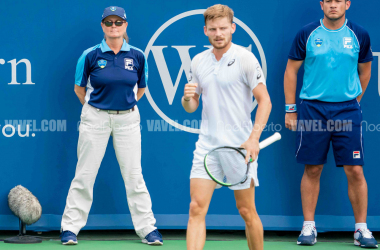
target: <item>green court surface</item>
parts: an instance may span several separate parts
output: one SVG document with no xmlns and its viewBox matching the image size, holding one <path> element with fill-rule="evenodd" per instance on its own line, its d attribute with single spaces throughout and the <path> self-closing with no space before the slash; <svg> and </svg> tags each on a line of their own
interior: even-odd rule
<svg viewBox="0 0 380 250">
<path fill-rule="evenodd" d="M 75 246 L 62 246 L 58 236 L 60 232 L 48 232 L 40 234 L 34 233 L 28 233 L 31 235 L 43 238 L 43 242 L 39 244 L 8 244 L 0 241 L 0 250 L 51 250 L 68 248 L 79 250 L 138 250 L 156 248 L 164 250 L 186 250 L 185 231 L 175 230 L 163 230 L 164 242 L 164 246 L 150 246 L 142 243 L 131 229 L 127 231 L 85 231 L 81 232 L 78 238 L 79 244 Z M 248 250 L 247 241 L 246 243 L 244 231 L 208 231 L 206 244 L 203 250 Z M 340 233 L 334 232 L 328 233 L 319 233 L 318 238 L 319 242 L 311 248 L 314 250 L 326 250 L 361 249 L 353 245 L 353 232 Z M 296 246 L 296 240 L 299 232 L 265 232 L 265 237 L 264 250 L 290 250 L 294 249 L 299 250 L 305 249 L 306 246 Z M 16 231 L 0 231 L 0 239 L 2 240 L 17 235 Z M 380 236 L 376 232 L 375 237 Z"/>
<path fill-rule="evenodd" d="M 150 249 L 153 247 L 162 249 L 173 250 L 186 249 L 186 242 L 183 240 L 166 240 L 163 246 L 149 246 L 141 243 L 141 241 L 80 241 L 78 245 L 74 246 L 63 246 L 57 241 L 45 241 L 40 244 L 36 244 L 24 245 L 0 243 L 0 249 L 5 250 L 11 249 L 16 250 L 28 249 L 29 250 L 50 250 L 66 248 L 74 248 L 78 250 L 109 250 L 126 249 L 137 250 Z M 217 250 L 243 250 L 248 249 L 246 241 L 240 240 L 238 241 L 207 241 L 204 249 Z M 346 243 L 321 242 L 316 244 L 312 249 L 315 250 L 322 250 L 359 249 L 352 244 Z M 280 249 L 287 250 L 304 248 L 302 246 L 298 246 L 293 242 L 265 242 L 264 249 L 275 250 Z"/>
</svg>

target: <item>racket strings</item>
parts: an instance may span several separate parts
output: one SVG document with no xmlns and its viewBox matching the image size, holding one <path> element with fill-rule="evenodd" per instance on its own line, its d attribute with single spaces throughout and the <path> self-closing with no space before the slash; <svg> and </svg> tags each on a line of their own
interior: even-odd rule
<svg viewBox="0 0 380 250">
<path fill-rule="evenodd" d="M 226 148 L 222 148 L 216 150 L 212 152 L 207 156 L 206 163 L 209 167 L 209 169 L 214 169 L 214 172 L 211 172 L 215 179 L 216 179 L 220 182 L 227 184 L 235 184 L 241 182 L 244 178 L 246 174 L 247 167 L 244 156 L 234 149 Z"/>
</svg>

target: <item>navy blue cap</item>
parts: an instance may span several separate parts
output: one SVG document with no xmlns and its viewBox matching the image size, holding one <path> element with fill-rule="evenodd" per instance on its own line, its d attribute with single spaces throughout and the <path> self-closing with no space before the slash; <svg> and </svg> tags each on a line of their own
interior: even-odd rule
<svg viewBox="0 0 380 250">
<path fill-rule="evenodd" d="M 118 16 L 124 20 L 126 21 L 127 20 L 125 10 L 123 8 L 115 6 L 112 6 L 105 8 L 102 16 L 102 20 L 103 20 L 107 17 L 113 15 Z"/>
</svg>

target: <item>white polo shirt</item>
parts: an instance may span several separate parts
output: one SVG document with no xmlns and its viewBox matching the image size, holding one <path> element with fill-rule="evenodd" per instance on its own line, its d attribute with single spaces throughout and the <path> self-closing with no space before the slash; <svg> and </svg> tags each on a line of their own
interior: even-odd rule
<svg viewBox="0 0 380 250">
<path fill-rule="evenodd" d="M 196 147 L 200 149 L 210 150 L 216 147 L 223 146 L 231 146 L 238 147 L 248 139 L 252 131 L 253 127 L 251 119 L 251 110 L 253 99 L 252 90 L 260 83 L 266 84 L 265 78 L 259 62 L 253 54 L 244 48 L 234 44 L 230 48 L 218 62 L 212 52 L 213 48 L 196 55 L 192 61 L 189 82 L 198 84 L 196 91 L 202 97 L 202 120 L 199 138 Z"/>
</svg>

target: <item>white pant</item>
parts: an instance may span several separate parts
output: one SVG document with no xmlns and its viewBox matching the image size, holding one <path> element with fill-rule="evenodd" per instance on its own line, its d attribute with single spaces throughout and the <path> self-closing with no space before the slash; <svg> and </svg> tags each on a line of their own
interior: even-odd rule
<svg viewBox="0 0 380 250">
<path fill-rule="evenodd" d="M 123 114 L 109 114 L 105 111 L 97 109 L 86 103 L 82 108 L 79 138 L 77 151 L 78 159 L 75 176 L 70 187 L 60 228 L 64 231 L 69 230 L 76 234 L 85 226 L 92 203 L 93 197 L 93 186 L 102 160 L 104 156 L 110 135 L 113 135 L 113 144 L 124 181 L 127 195 L 128 204 L 135 230 L 138 236 L 143 239 L 147 234 L 156 229 L 155 225 L 156 221 L 153 214 L 151 199 L 145 184 L 142 173 L 141 164 L 141 149 L 140 116 L 136 105 L 134 112 Z"/>
</svg>

